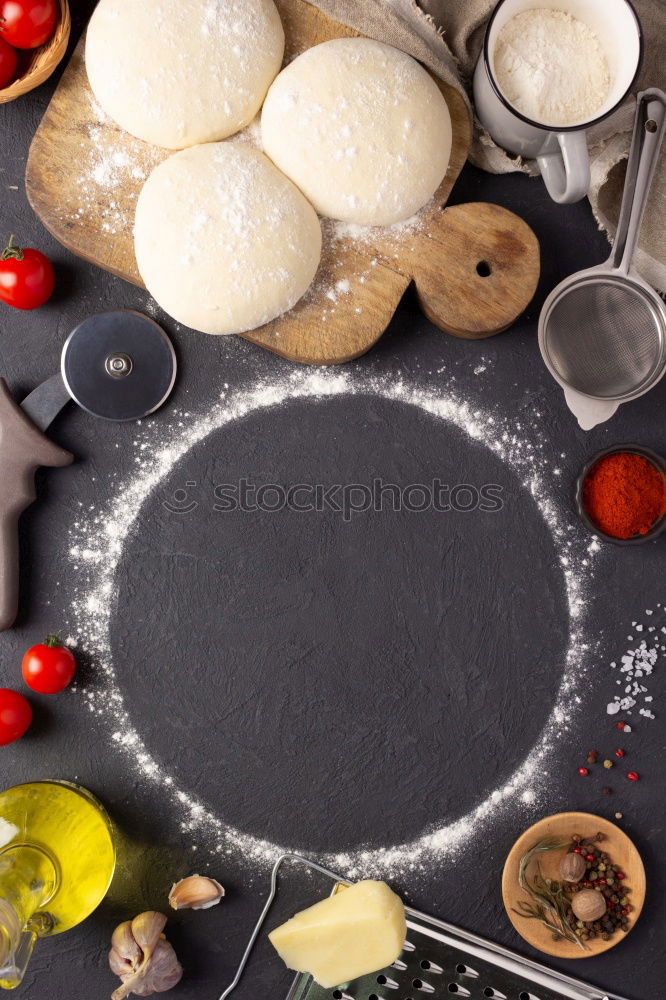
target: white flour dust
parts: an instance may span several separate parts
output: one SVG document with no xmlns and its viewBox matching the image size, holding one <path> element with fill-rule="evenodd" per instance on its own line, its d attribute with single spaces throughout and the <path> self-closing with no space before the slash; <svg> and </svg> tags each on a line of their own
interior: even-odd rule
<svg viewBox="0 0 666 1000">
<path fill-rule="evenodd" d="M 666 626 L 664 622 L 665 610 L 662 604 L 658 603 L 654 608 L 644 610 L 648 624 L 632 621 L 632 629 L 638 636 L 630 635 L 626 639 L 633 644 L 619 660 L 611 662 L 611 669 L 618 672 L 615 682 L 621 689 L 621 693 L 616 693 L 607 706 L 607 714 L 616 716 L 620 711 L 629 717 L 638 704 L 637 714 L 647 719 L 654 719 L 653 698 L 649 688 L 649 681 L 660 657 L 666 653 Z"/>
<path fill-rule="evenodd" d="M 277 845 L 245 833 L 217 814 L 193 792 L 181 787 L 147 749 L 121 689 L 110 640 L 114 619 L 115 578 L 124 545 L 144 504 L 183 456 L 212 432 L 254 412 L 300 399 L 318 400 L 353 393 L 405 403 L 463 430 L 470 438 L 485 445 L 512 469 L 536 506 L 558 549 L 569 610 L 569 634 L 563 675 L 551 714 L 538 740 L 507 783 L 493 791 L 484 802 L 457 821 L 431 827 L 414 841 L 377 849 L 361 849 L 325 856 L 322 862 L 350 877 L 369 876 L 393 877 L 425 869 L 427 864 L 469 849 L 469 839 L 508 806 L 536 804 L 548 792 L 554 747 L 566 737 L 580 708 L 592 648 L 585 630 L 586 588 L 591 579 L 594 555 L 580 530 L 551 498 L 554 471 L 538 413 L 531 410 L 529 423 L 506 419 L 461 401 L 448 389 L 424 389 L 388 378 L 376 380 L 352 369 L 344 373 L 296 371 L 279 382 L 262 382 L 241 390 L 223 392 L 218 402 L 201 415 L 178 411 L 170 425 L 149 421 L 139 430 L 135 443 L 136 472 L 116 489 L 106 506 L 83 508 L 71 531 L 69 558 L 78 584 L 71 606 L 68 627 L 73 644 L 84 646 L 96 665 L 95 676 L 78 690 L 106 732 L 110 745 L 123 753 L 143 779 L 161 788 L 179 808 L 182 829 L 217 854 L 233 855 L 253 866 L 272 863 L 283 850 L 298 850 L 300 845 Z"/>
</svg>

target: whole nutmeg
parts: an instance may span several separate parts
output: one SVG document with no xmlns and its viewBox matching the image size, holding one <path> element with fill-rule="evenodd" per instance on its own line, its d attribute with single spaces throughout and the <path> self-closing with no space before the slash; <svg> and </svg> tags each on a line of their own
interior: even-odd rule
<svg viewBox="0 0 666 1000">
<path fill-rule="evenodd" d="M 561 878 L 567 882 L 576 883 L 582 878 L 586 870 L 586 862 L 581 854 L 571 852 L 564 855 L 561 859 L 559 869 Z"/>
<path fill-rule="evenodd" d="M 582 889 L 571 898 L 571 906 L 574 913 L 577 918 L 585 922 L 592 922 L 600 919 L 605 913 L 607 908 L 605 899 L 602 893 L 598 892 L 593 889 Z"/>
<path fill-rule="evenodd" d="M 143 997 L 169 990 L 181 980 L 183 970 L 172 947 L 162 933 L 167 921 L 167 917 L 157 911 L 147 911 L 119 925 L 112 935 L 112 946 L 109 956 L 109 964 L 112 971 L 119 976 L 122 982 L 112 995 L 112 1000 L 123 1000 L 132 994 Z"/>
</svg>

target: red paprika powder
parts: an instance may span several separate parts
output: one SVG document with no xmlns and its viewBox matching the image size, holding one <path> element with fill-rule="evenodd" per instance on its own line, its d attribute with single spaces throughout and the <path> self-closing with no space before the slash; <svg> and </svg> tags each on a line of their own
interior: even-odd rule
<svg viewBox="0 0 666 1000">
<path fill-rule="evenodd" d="M 655 465 L 640 455 L 629 452 L 619 452 L 605 456 L 595 463 L 587 475 L 583 485 L 583 501 L 588 514 L 601 531 L 616 538 L 625 539 L 640 534 L 646 534 L 666 511 L 666 477 Z"/>
</svg>

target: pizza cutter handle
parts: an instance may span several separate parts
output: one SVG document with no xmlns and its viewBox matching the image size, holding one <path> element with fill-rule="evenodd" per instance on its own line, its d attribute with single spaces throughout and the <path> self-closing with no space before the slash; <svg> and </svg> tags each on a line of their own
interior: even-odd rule
<svg viewBox="0 0 666 1000">
<path fill-rule="evenodd" d="M 18 525 L 21 513 L 35 498 L 34 473 L 39 466 L 62 467 L 74 461 L 72 454 L 52 443 L 29 419 L 12 397 L 4 379 L 0 378 L 0 632 L 13 626 L 18 609 L 19 579 L 19 548 Z"/>
</svg>

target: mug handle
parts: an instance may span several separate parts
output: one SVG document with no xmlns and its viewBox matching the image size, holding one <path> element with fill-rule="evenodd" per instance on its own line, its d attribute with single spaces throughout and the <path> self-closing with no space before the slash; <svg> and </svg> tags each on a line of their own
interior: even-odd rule
<svg viewBox="0 0 666 1000">
<path fill-rule="evenodd" d="M 587 195 L 590 184 L 590 164 L 585 130 L 556 133 L 559 150 L 538 156 L 537 161 L 540 171 L 549 194 L 554 201 L 564 204 L 577 202 Z"/>
</svg>

